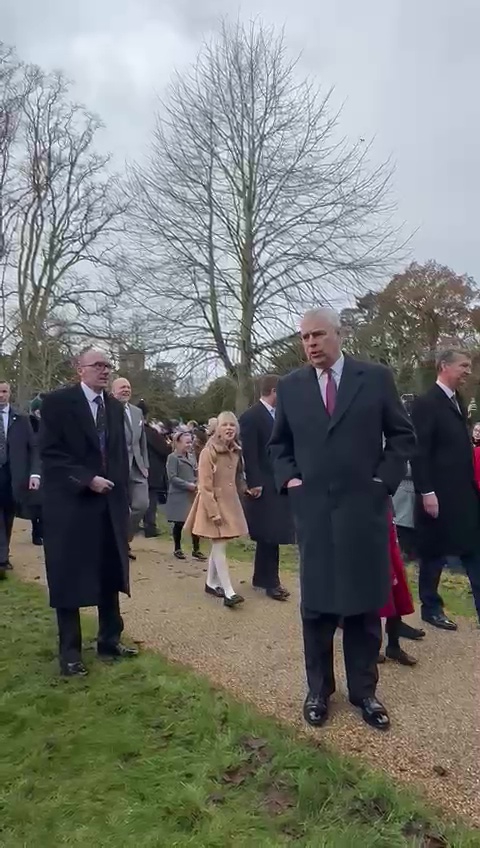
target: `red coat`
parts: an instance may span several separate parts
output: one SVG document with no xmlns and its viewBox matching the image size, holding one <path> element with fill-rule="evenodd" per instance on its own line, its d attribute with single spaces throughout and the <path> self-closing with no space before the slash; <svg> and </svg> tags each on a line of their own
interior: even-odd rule
<svg viewBox="0 0 480 848">
<path fill-rule="evenodd" d="M 380 612 L 381 617 L 389 618 L 400 616 L 408 615 L 414 612 L 414 604 L 408 583 L 404 564 L 402 558 L 393 517 L 389 517 L 389 546 L 392 583 L 390 596 L 387 603 Z"/>
<path fill-rule="evenodd" d="M 480 490 L 480 446 L 474 446 L 473 450 L 474 466 L 474 473 L 475 481 L 479 490 Z"/>
</svg>

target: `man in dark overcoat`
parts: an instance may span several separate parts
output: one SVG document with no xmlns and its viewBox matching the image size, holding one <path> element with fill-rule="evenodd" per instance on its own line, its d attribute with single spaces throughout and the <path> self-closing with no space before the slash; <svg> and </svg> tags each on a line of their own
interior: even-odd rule
<svg viewBox="0 0 480 848">
<path fill-rule="evenodd" d="M 244 509 L 251 538 L 256 544 L 253 579 L 253 587 L 265 590 L 268 597 L 280 601 L 285 601 L 290 594 L 281 584 L 279 574 L 279 545 L 294 544 L 295 538 L 293 523 L 287 498 L 277 492 L 272 464 L 268 451 L 268 444 L 272 433 L 275 415 L 276 399 L 276 391 L 279 378 L 275 375 L 263 375 L 259 382 L 260 400 L 240 416 L 240 432 L 246 479 L 250 494 L 244 501 Z"/>
<path fill-rule="evenodd" d="M 390 370 L 382 365 L 357 361 L 341 353 L 340 317 L 331 309 L 318 309 L 307 313 L 300 324 L 303 343 L 309 364 L 281 379 L 277 388 L 277 410 L 270 448 L 278 490 L 287 492 L 293 513 L 300 553 L 301 606 L 306 668 L 309 691 L 304 706 L 304 718 L 317 727 L 327 719 L 329 698 L 334 691 L 333 640 L 338 624 L 343 618 L 343 646 L 350 702 L 361 708 L 364 721 L 378 729 L 389 728 L 388 712 L 375 696 L 378 678 L 377 661 L 382 639 L 381 621 L 378 612 L 389 598 L 391 582 L 388 542 L 390 499 L 406 473 L 406 462 L 413 452 L 415 440 L 412 426 L 400 400 Z"/>
<path fill-rule="evenodd" d="M 411 415 L 417 434 L 417 449 L 412 462 L 413 481 L 417 495 L 415 515 L 416 544 L 419 556 L 419 589 L 423 620 L 439 629 L 456 630 L 458 625 L 445 615 L 443 601 L 438 591 L 441 574 L 448 556 L 459 556 L 469 578 L 477 613 L 480 620 L 480 503 L 479 492 L 475 481 L 472 444 L 468 427 L 468 414 L 459 390 L 471 374 L 471 356 L 460 350 L 448 349 L 439 352 L 437 359 L 437 381 L 428 392 L 414 400 Z"/>
<path fill-rule="evenodd" d="M 0 381 L 0 579 L 4 579 L 7 571 L 11 570 L 10 553 L 10 544 L 15 515 L 21 515 L 27 510 L 29 496 L 34 490 L 38 491 L 40 484 L 40 463 L 34 436 L 28 416 L 21 413 L 10 404 L 11 388 L 8 382 Z"/>
<path fill-rule="evenodd" d="M 43 513 L 45 559 L 51 606 L 56 609 L 59 634 L 60 666 L 62 674 L 69 676 L 84 676 L 87 672 L 82 660 L 79 607 L 97 606 L 99 623 L 97 642 L 98 655 L 111 658 L 134 656 L 138 652 L 119 643 L 123 626 L 119 605 L 119 592 L 129 594 L 128 531 L 129 523 L 129 469 L 122 404 L 106 393 L 112 367 L 103 352 L 90 349 L 82 353 L 78 362 L 79 384 L 50 393 L 43 400 L 40 433 L 40 447 L 42 463 Z"/>
</svg>

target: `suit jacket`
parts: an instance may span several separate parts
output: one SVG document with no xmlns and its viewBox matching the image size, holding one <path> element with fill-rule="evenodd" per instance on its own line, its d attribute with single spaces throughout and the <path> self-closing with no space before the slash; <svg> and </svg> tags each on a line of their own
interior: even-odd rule
<svg viewBox="0 0 480 848">
<path fill-rule="evenodd" d="M 102 587 L 107 580 L 112 590 L 129 593 L 128 536 L 129 513 L 129 467 L 125 436 L 123 404 L 105 394 L 105 408 L 107 431 L 105 469 L 98 435 L 90 406 L 80 385 L 49 392 L 43 401 L 40 428 L 40 449 L 42 464 L 43 506 L 45 562 L 52 606 L 71 608 L 99 605 L 102 595 Z M 94 476 L 108 477 L 114 484 L 113 491 L 101 495 L 92 491 L 89 486 Z"/>
<path fill-rule="evenodd" d="M 270 444 L 270 450 L 278 489 L 282 491 L 290 479 L 299 477 L 303 485 L 288 490 L 300 551 L 302 604 L 304 612 L 327 613 L 347 616 L 380 610 L 390 595 L 389 524 L 390 497 L 406 474 L 406 464 L 414 449 L 415 439 L 412 425 L 402 405 L 390 370 L 382 365 L 357 361 L 346 355 L 333 415 L 329 416 L 323 402 L 315 369 L 309 365 L 295 371 L 280 380 L 277 389 L 276 417 Z"/>
<path fill-rule="evenodd" d="M 12 498 L 20 515 L 28 508 L 30 496 L 29 491 L 29 479 L 32 474 L 40 475 L 40 459 L 36 441 L 28 415 L 23 414 L 10 405 L 6 437 L 7 453 L 7 460 L 10 470 Z"/>
<path fill-rule="evenodd" d="M 293 544 L 295 540 L 295 532 L 288 498 L 277 492 L 272 463 L 267 449 L 273 430 L 274 418 L 260 400 L 240 416 L 240 433 L 247 484 L 249 488 L 263 487 L 260 498 L 244 497 L 244 509 L 248 524 L 250 537 L 255 541 L 261 541 L 273 544 Z"/>
<path fill-rule="evenodd" d="M 434 557 L 469 554 L 480 550 L 480 501 L 474 473 L 473 449 L 469 432 L 467 411 L 460 395 L 456 396 L 459 410 L 436 383 L 430 390 L 414 400 L 411 413 L 417 436 L 417 449 L 412 461 L 412 474 L 417 497 L 415 515 L 415 525 L 417 532 L 417 546 L 421 557 Z M 424 511 L 422 495 L 435 491 L 439 502 L 439 515 L 437 519 L 432 518 Z"/>
<path fill-rule="evenodd" d="M 140 408 L 132 404 L 128 404 L 131 417 L 131 422 L 126 409 L 124 410 L 125 416 L 125 433 L 130 471 L 135 466 L 141 472 L 149 468 L 149 464 L 148 449 L 145 430 L 144 416 Z"/>
</svg>

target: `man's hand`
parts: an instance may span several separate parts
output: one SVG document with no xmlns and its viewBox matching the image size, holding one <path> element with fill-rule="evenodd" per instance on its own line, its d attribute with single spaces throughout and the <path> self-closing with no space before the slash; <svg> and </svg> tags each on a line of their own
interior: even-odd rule
<svg viewBox="0 0 480 848">
<path fill-rule="evenodd" d="M 114 488 L 114 483 L 106 478 L 99 476 L 95 476 L 89 485 L 89 488 L 96 493 L 102 494 L 107 493 Z"/>
<path fill-rule="evenodd" d="M 142 469 L 142 475 L 146 478 L 148 478 L 149 474 L 149 470 L 147 468 L 143 468 L 145 469 Z"/>
<path fill-rule="evenodd" d="M 212 520 L 215 526 L 220 526 L 222 523 L 222 518 L 219 514 L 212 519 Z"/>
<path fill-rule="evenodd" d="M 40 488 L 40 478 L 41 477 L 33 475 L 35 476 L 30 476 L 29 481 L 29 490 L 34 491 L 38 491 Z"/>
<path fill-rule="evenodd" d="M 257 487 L 253 487 L 249 489 L 247 489 L 247 494 L 253 498 L 257 499 L 261 496 L 263 489 L 263 487 L 259 486 Z"/>
<path fill-rule="evenodd" d="M 189 491 L 195 492 L 197 489 L 197 485 L 194 483 L 191 482 L 187 484 Z"/>
<path fill-rule="evenodd" d="M 435 493 L 423 495 L 423 505 L 425 512 L 433 518 L 437 518 L 439 514 L 439 508 L 438 499 Z"/>
<path fill-rule="evenodd" d="M 301 482 L 303 481 L 298 478 L 293 478 L 287 482 L 287 489 L 295 488 L 300 486 L 304 483 Z"/>
</svg>

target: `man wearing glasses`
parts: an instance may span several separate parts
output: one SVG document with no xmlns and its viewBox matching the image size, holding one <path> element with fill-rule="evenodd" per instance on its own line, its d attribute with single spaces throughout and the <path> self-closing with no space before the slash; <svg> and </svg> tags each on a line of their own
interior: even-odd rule
<svg viewBox="0 0 480 848">
<path fill-rule="evenodd" d="M 87 349 L 79 356 L 77 368 L 79 382 L 74 386 L 61 389 L 48 394 L 43 401 L 40 431 L 40 448 L 43 470 L 44 548 L 51 607 L 56 608 L 59 636 L 60 671 L 64 676 L 85 676 L 88 672 L 83 662 L 79 608 L 98 606 L 98 623 L 97 649 L 99 657 L 112 659 L 133 656 L 138 652 L 121 644 L 120 639 L 123 628 L 119 605 L 119 592 L 129 593 L 128 529 L 129 513 L 129 467 L 125 435 L 123 406 L 106 392 L 112 368 L 103 351 Z"/>
</svg>

